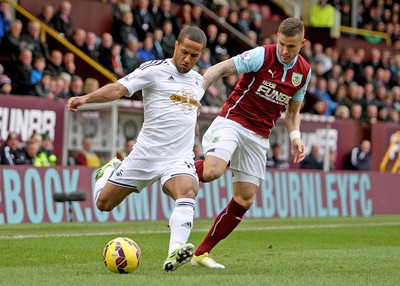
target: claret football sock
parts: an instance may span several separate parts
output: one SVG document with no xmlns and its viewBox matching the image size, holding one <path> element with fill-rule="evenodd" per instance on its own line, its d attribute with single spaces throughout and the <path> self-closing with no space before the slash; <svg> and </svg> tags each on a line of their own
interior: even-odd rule
<svg viewBox="0 0 400 286">
<path fill-rule="evenodd" d="M 197 256 L 201 255 L 206 252 L 210 252 L 218 243 L 229 235 L 237 226 L 241 221 L 243 217 L 247 210 L 239 204 L 232 198 L 227 206 L 216 218 L 212 227 L 205 238 L 197 249 L 196 248 L 195 255 Z"/>
<path fill-rule="evenodd" d="M 196 172 L 198 176 L 200 182 L 205 182 L 203 176 L 204 164 L 204 160 L 196 160 L 194 164 L 196 168 Z"/>
</svg>

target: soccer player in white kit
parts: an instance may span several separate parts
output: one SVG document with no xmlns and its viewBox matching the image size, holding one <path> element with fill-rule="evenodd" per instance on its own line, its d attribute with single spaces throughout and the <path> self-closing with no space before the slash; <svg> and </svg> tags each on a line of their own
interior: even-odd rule
<svg viewBox="0 0 400 286">
<path fill-rule="evenodd" d="M 199 102 L 204 93 L 202 86 L 203 77 L 192 69 L 206 46 L 206 36 L 200 28 L 188 26 L 181 31 L 176 41 L 173 57 L 169 59 L 145 62 L 133 72 L 120 79 L 115 83 L 108 84 L 93 92 L 83 96 L 70 98 L 67 104 L 68 110 L 74 112 L 83 104 L 105 102 L 116 100 L 124 96 L 130 96 L 138 90 L 142 90 L 144 106 L 144 120 L 143 125 L 132 151 L 122 162 L 115 158 L 98 170 L 96 177 L 96 182 L 93 195 L 97 208 L 102 211 L 110 211 L 124 200 L 131 192 L 137 192 L 157 181 L 161 182 L 164 192 L 175 200 L 175 206 L 168 223 L 171 229 L 168 256 L 162 268 L 167 271 L 173 271 L 190 260 L 194 252 L 194 245 L 187 243 L 193 224 L 195 198 L 198 192 L 198 178 L 194 167 L 193 150 Z"/>
</svg>

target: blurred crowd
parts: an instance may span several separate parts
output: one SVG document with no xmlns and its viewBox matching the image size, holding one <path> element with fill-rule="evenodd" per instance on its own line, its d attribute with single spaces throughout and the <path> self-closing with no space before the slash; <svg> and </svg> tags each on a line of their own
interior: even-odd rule
<svg viewBox="0 0 400 286">
<path fill-rule="evenodd" d="M 336 47 L 325 47 L 320 43 L 307 41 L 301 53 L 312 65 L 313 76 L 308 89 L 302 112 L 307 113 L 332 116 L 342 119 L 351 119 L 368 122 L 386 121 L 399 123 L 400 105 L 400 3 L 392 0 L 360 0 L 356 18 L 357 27 L 388 33 L 393 45 L 387 49 L 374 48 L 370 49 L 347 47 L 340 49 Z M 129 73 L 145 61 L 171 57 L 178 32 L 184 25 L 197 25 L 205 31 L 208 39 L 207 47 L 195 67 L 201 74 L 210 66 L 232 56 L 229 52 L 230 35 L 205 17 L 201 8 L 184 1 L 171 2 L 171 0 L 137 0 L 134 5 L 132 0 L 113 0 L 107 1 L 112 7 L 112 29 L 100 35 L 74 25 L 71 13 L 74 8 L 71 2 L 64 0 L 56 7 L 50 4 L 45 4 L 37 18 L 49 26 L 91 58 L 120 77 Z M 78 96 L 91 92 L 99 87 L 99 81 L 94 78 L 83 78 L 76 69 L 75 54 L 50 48 L 40 37 L 41 27 L 38 22 L 29 22 L 24 25 L 22 21 L 12 17 L 11 8 L 5 1 L 0 1 L 0 93 L 35 96 L 54 99 Z M 258 45 L 276 42 L 276 35 L 263 35 L 262 23 L 271 19 L 279 19 L 283 16 L 273 14 L 266 3 L 247 0 L 202 0 L 200 2 L 216 13 L 221 23 L 227 23 L 245 35 L 252 42 Z M 210 87 L 201 101 L 202 105 L 220 107 L 224 102 L 238 81 L 238 76 L 230 76 Z M 351 25 L 351 9 L 350 2 L 345 0 L 318 1 L 318 5 L 330 5 L 340 11 L 342 25 Z M 365 40 L 372 43 L 383 40 L 367 36 Z M 139 94 L 133 99 L 141 99 Z"/>
</svg>

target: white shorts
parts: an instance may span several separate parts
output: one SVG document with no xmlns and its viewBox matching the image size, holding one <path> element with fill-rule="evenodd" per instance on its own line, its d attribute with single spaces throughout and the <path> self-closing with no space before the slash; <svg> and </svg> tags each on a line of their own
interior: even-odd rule
<svg viewBox="0 0 400 286">
<path fill-rule="evenodd" d="M 136 147 L 135 150 L 129 154 L 129 156 L 124 159 L 118 168 L 114 170 L 108 181 L 113 184 L 131 189 L 135 192 L 139 193 L 144 188 L 159 180 L 163 186 L 165 182 L 174 177 L 181 176 L 190 176 L 198 181 L 198 177 L 195 170 L 193 157 L 189 156 L 186 158 L 167 158 L 148 154 L 146 155 L 144 150 L 140 150 Z"/>
<path fill-rule="evenodd" d="M 204 154 L 218 157 L 230 163 L 230 167 L 233 171 L 233 181 L 242 182 L 248 182 L 253 183 L 259 186 L 265 175 L 266 163 L 266 158 L 267 152 L 270 146 L 268 139 L 256 133 L 229 119 L 218 116 L 212 123 L 204 135 L 202 141 Z"/>
</svg>

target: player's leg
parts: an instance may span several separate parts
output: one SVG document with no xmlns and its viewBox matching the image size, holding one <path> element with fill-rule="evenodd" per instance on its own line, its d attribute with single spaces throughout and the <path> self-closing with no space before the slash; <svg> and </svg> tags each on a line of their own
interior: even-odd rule
<svg viewBox="0 0 400 286">
<path fill-rule="evenodd" d="M 96 177 L 96 181 L 93 194 L 95 203 L 98 209 L 102 211 L 110 211 L 117 206 L 132 192 L 139 192 L 148 181 L 143 180 L 133 180 L 136 178 L 140 177 L 135 171 L 135 167 L 132 167 L 132 161 L 135 162 L 130 158 L 125 158 L 122 162 L 115 157 L 102 167 L 97 170 Z"/>
<path fill-rule="evenodd" d="M 199 160 L 195 162 L 196 171 L 201 182 L 209 182 L 219 178 L 224 173 L 229 162 L 238 145 L 238 135 L 235 128 L 236 128 L 237 123 L 221 117 L 217 117 L 210 126 L 204 135 L 202 141 L 203 148 L 205 156 L 205 160 Z"/>
<path fill-rule="evenodd" d="M 192 168 L 193 176 L 189 175 L 177 176 L 170 179 L 163 184 L 163 188 L 165 193 L 175 200 L 175 206 L 169 220 L 170 236 L 168 255 L 163 267 L 167 271 L 174 271 L 180 266 L 190 261 L 194 252 L 194 248 L 193 244 L 187 243 L 189 237 L 193 226 L 194 209 L 195 205 L 195 200 L 198 190 L 198 182 L 194 175 L 194 171 Z"/>
<path fill-rule="evenodd" d="M 241 221 L 244 215 L 251 206 L 254 200 L 254 196 L 258 189 L 258 184 L 255 184 L 247 182 L 236 182 L 233 184 L 234 196 L 228 204 L 219 214 L 215 219 L 213 225 L 206 236 L 198 247 L 192 260 L 192 265 L 197 266 L 204 266 L 210 268 L 225 268 L 223 265 L 218 263 L 210 257 L 210 251 L 222 240 L 226 238 L 238 225 Z"/>
<path fill-rule="evenodd" d="M 231 123 L 231 133 L 233 129 L 237 137 L 238 146 L 233 153 L 231 158 L 230 165 L 233 172 L 233 186 L 234 196 L 224 210 L 217 216 L 211 229 L 196 251 L 191 264 L 205 266 L 211 268 L 224 268 L 223 265 L 216 263 L 209 255 L 210 251 L 222 240 L 228 236 L 237 226 L 246 212 L 251 206 L 262 179 L 264 178 L 266 156 L 269 145 L 268 139 L 254 133 L 235 123 Z"/>
</svg>

